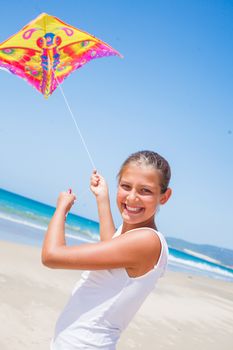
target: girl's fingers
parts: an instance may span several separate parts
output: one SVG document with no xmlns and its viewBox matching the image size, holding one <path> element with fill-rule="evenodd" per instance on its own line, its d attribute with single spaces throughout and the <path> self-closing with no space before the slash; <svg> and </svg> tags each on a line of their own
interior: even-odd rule
<svg viewBox="0 0 233 350">
<path fill-rule="evenodd" d="M 91 180 L 91 184 L 95 186 L 97 186 L 100 180 L 99 176 L 92 176 Z"/>
<path fill-rule="evenodd" d="M 74 204 L 74 200 L 75 202 L 77 198 L 75 194 L 71 192 L 73 191 L 72 190 L 70 187 L 67 192 L 69 193 L 67 194 L 72 194 L 73 196 L 73 202 Z"/>
</svg>

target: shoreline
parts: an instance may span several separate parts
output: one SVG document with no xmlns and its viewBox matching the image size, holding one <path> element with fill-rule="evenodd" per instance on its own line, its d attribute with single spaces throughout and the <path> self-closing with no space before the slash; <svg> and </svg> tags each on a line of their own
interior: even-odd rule
<svg viewBox="0 0 233 350">
<path fill-rule="evenodd" d="M 198 253 L 192 250 L 184 248 L 183 250 L 184 252 L 189 254 L 195 257 L 200 258 L 207 261 L 207 262 L 211 262 L 218 265 L 223 266 L 224 266 L 220 261 L 210 257 L 209 256 L 204 254 Z M 226 265 L 225 267 L 227 267 Z"/>
<path fill-rule="evenodd" d="M 222 265 L 205 266 L 205 260 L 202 259 L 202 265 L 200 266 L 191 260 L 184 260 L 180 261 L 178 256 L 178 266 L 176 261 L 177 257 L 172 253 L 177 252 L 184 252 L 181 250 L 169 247 L 169 249 L 173 249 L 173 251 L 169 251 L 169 259 L 168 270 L 182 272 L 194 275 L 203 276 L 208 276 L 214 279 L 219 279 L 233 282 L 233 270 L 228 268 L 227 266 Z M 0 217 L 0 240 L 4 240 L 10 242 L 20 244 L 25 244 L 30 246 L 34 246 L 41 247 L 43 242 L 44 237 L 45 229 L 40 229 L 37 227 L 33 227 L 27 224 L 23 225 L 19 224 L 13 220 L 9 221 Z M 66 240 L 68 245 L 74 245 L 92 242 L 88 239 L 81 236 L 77 236 L 70 235 L 67 231 L 66 236 Z M 223 271 L 220 269 L 227 269 L 227 271 Z M 221 270 L 215 270 L 215 268 L 219 269 Z"/>
<path fill-rule="evenodd" d="M 231 350 L 233 331 L 232 327 L 233 321 L 233 296 L 232 283 L 227 281 L 215 280 L 207 277 L 197 276 L 179 272 L 167 271 L 164 277 L 160 279 L 155 289 L 146 300 L 128 327 L 123 333 L 116 350 L 135 349 L 186 350 L 188 345 L 189 350 L 199 349 L 212 350 L 223 348 L 227 350 Z M 3 241 L 0 241 L 2 249 L 0 269 L 0 317 L 2 332 L 2 336 L 0 340 L 0 348 L 6 350 L 23 350 L 27 349 L 34 350 L 49 349 L 49 342 L 52 337 L 56 320 L 60 312 L 64 306 L 75 284 L 80 277 L 81 271 L 48 269 L 41 264 L 40 257 L 41 249 L 37 247 Z"/>
<path fill-rule="evenodd" d="M 169 246 L 169 249 L 173 249 L 173 250 L 181 253 L 185 253 L 195 258 L 201 259 L 204 262 L 213 264 L 217 266 L 218 267 L 228 269 L 233 272 L 233 264 L 232 266 L 224 264 L 220 261 L 210 257 L 207 255 L 196 252 L 190 249 L 185 248 L 181 249 L 182 248 L 176 248 L 173 246 Z"/>
</svg>

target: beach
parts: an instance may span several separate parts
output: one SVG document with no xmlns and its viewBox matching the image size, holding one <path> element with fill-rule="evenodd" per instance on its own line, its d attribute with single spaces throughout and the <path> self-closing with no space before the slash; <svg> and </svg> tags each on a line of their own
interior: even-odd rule
<svg viewBox="0 0 233 350">
<path fill-rule="evenodd" d="M 233 337 L 233 292 L 232 283 L 200 276 L 193 276 L 189 274 L 167 271 L 166 275 L 160 279 L 156 288 L 146 300 L 128 327 L 123 333 L 116 350 L 136 349 L 161 350 L 177 349 L 199 350 L 218 349 L 231 350 Z M 1 327 L 0 350 L 44 350 L 49 349 L 49 344 L 57 317 L 64 306 L 75 284 L 80 277 L 81 271 L 56 270 L 48 269 L 41 264 L 39 247 L 30 246 L 3 241 L 0 241 L 1 247 L 0 280 L 0 317 Z"/>
</svg>

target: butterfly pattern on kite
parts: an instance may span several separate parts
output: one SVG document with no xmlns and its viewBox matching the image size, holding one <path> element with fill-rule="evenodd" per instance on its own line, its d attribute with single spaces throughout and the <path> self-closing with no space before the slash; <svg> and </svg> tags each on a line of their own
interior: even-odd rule
<svg viewBox="0 0 233 350">
<path fill-rule="evenodd" d="M 6 69 L 12 73 L 26 80 L 46 97 L 50 96 L 57 87 L 71 73 L 81 67 L 92 59 L 108 56 L 117 55 L 121 57 L 120 53 L 115 50 L 104 42 L 89 34 L 65 23 L 59 19 L 50 15 L 43 13 L 27 25 L 19 32 L 0 44 L 0 67 Z"/>
</svg>

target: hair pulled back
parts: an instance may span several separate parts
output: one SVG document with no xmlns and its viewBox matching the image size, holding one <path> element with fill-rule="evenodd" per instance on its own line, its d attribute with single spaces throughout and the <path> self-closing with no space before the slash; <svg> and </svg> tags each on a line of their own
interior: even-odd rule
<svg viewBox="0 0 233 350">
<path fill-rule="evenodd" d="M 171 170 L 169 164 L 166 159 L 161 156 L 157 153 L 152 151 L 145 150 L 137 152 L 136 152 L 130 155 L 123 163 L 117 176 L 119 182 L 126 167 L 130 164 L 135 164 L 139 166 L 150 166 L 152 167 L 159 172 L 160 176 L 160 181 L 161 193 L 165 193 L 168 187 L 171 176 Z"/>
</svg>

